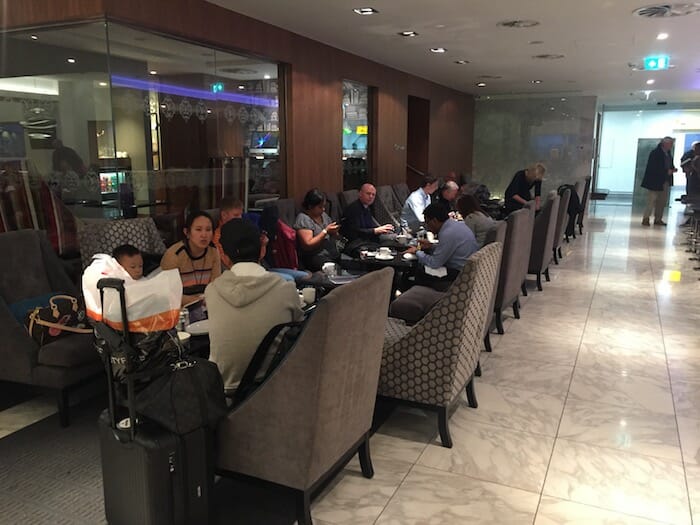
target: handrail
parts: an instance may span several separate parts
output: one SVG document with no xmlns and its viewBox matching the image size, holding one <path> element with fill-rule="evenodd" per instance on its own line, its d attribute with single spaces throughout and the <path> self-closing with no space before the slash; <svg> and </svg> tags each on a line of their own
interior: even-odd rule
<svg viewBox="0 0 700 525">
<path fill-rule="evenodd" d="M 424 173 L 412 166 L 408 164 L 406 164 L 407 169 L 411 171 L 416 174 L 424 177 L 425 175 L 425 173 Z"/>
</svg>

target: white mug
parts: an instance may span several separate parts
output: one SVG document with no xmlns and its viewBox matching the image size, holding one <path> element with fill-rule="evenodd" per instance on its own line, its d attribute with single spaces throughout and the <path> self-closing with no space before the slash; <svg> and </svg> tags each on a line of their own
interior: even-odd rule
<svg viewBox="0 0 700 525">
<path fill-rule="evenodd" d="M 378 251 L 379 251 L 379 253 L 383 255 L 387 255 L 390 254 L 390 248 L 388 247 L 380 247 Z"/>
<path fill-rule="evenodd" d="M 332 277 L 337 275 L 336 264 L 331 262 L 327 262 L 322 265 L 322 270 L 327 276 Z"/>
<path fill-rule="evenodd" d="M 307 287 L 302 289 L 302 295 L 305 303 L 308 304 L 312 304 L 315 302 L 316 298 L 316 289 L 312 287 Z"/>
</svg>

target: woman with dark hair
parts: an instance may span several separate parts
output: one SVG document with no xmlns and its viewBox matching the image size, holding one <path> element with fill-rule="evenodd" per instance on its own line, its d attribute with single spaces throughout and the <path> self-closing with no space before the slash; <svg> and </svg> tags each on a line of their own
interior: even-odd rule
<svg viewBox="0 0 700 525">
<path fill-rule="evenodd" d="M 487 233 L 494 225 L 495 221 L 483 211 L 479 202 L 473 195 L 468 194 L 462 196 L 457 202 L 457 208 L 463 219 L 465 224 L 473 231 L 480 249 L 482 247 Z"/>
<path fill-rule="evenodd" d="M 315 188 L 306 193 L 302 203 L 303 211 L 297 217 L 294 224 L 294 228 L 297 232 L 297 240 L 300 248 L 302 263 L 306 269 L 313 272 L 320 270 L 325 262 L 338 262 L 340 255 L 335 244 L 335 239 L 338 235 L 339 226 L 325 213 L 326 198 L 324 193 Z"/>
<path fill-rule="evenodd" d="M 161 266 L 162 270 L 178 269 L 182 280 L 183 290 L 182 305 L 187 304 L 201 298 L 207 285 L 221 274 L 221 263 L 218 251 L 212 244 L 213 232 L 213 222 L 210 216 L 204 211 L 198 211 L 190 214 L 187 218 L 183 231 L 185 239 L 174 244 L 166 251 L 161 260 Z"/>
</svg>

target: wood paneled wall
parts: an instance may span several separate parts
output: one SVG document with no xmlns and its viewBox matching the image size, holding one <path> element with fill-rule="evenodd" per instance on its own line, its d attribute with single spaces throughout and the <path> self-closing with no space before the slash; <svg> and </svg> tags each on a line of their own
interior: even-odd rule
<svg viewBox="0 0 700 525">
<path fill-rule="evenodd" d="M 2 0 L 11 15 L 7 19 L 7 27 L 28 26 L 94 17 L 101 13 L 111 20 L 210 45 L 224 50 L 262 57 L 269 60 L 289 64 L 290 78 L 288 82 L 287 107 L 288 187 L 290 196 L 299 199 L 309 187 L 318 186 L 327 191 L 342 190 L 341 132 L 342 79 L 350 79 L 376 87 L 378 91 L 375 129 L 378 136 L 372 176 L 378 185 L 404 181 L 406 168 L 407 108 L 409 95 L 430 99 L 430 145 L 429 170 L 440 177 L 450 171 L 465 172 L 471 171 L 474 112 L 474 100 L 470 96 L 348 53 L 200 0 Z"/>
</svg>

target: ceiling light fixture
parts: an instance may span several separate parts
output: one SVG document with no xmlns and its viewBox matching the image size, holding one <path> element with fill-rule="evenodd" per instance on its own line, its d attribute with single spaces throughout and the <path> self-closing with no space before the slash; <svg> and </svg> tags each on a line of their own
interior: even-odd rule
<svg viewBox="0 0 700 525">
<path fill-rule="evenodd" d="M 542 80 L 536 79 L 531 81 L 532 84 L 541 84 L 542 82 Z"/>
<path fill-rule="evenodd" d="M 417 32 L 409 30 L 410 31 L 402 31 L 397 34 L 404 37 L 415 37 L 419 35 Z"/>
<path fill-rule="evenodd" d="M 245 88 L 245 86 L 243 85 L 238 85 L 238 89 L 240 90 L 244 90 Z"/>
<path fill-rule="evenodd" d="M 653 79 L 648 79 L 646 82 L 647 85 L 651 85 L 655 83 L 655 80 Z"/>
<path fill-rule="evenodd" d="M 67 62 L 71 64 L 72 64 L 76 63 L 76 59 L 72 57 L 68 57 L 70 58 L 67 58 Z"/>
<path fill-rule="evenodd" d="M 456 64 L 463 65 L 471 63 L 467 60 L 457 60 L 453 62 Z"/>
<path fill-rule="evenodd" d="M 440 47 L 433 47 L 435 48 L 430 48 L 430 51 L 434 53 L 438 53 L 439 54 L 444 53 L 447 51 L 446 48 Z"/>
<path fill-rule="evenodd" d="M 568 100 L 564 97 L 563 97 L 559 100 L 564 101 Z"/>
<path fill-rule="evenodd" d="M 669 37 L 668 33 L 661 32 L 663 33 L 659 33 L 656 38 L 658 39 L 656 40 L 665 40 Z"/>
<path fill-rule="evenodd" d="M 32 40 L 38 40 L 39 37 L 37 35 L 34 34 L 30 35 L 30 37 Z"/>
<path fill-rule="evenodd" d="M 149 73 L 151 75 L 157 75 L 157 71 L 155 70 L 150 70 Z"/>
<path fill-rule="evenodd" d="M 354 8 L 353 10 L 356 14 L 365 16 L 379 13 L 379 11 L 373 8 L 369 7 L 364 7 L 362 8 Z"/>
<path fill-rule="evenodd" d="M 102 81 L 97 84 L 102 87 L 105 87 L 109 84 L 106 82 Z"/>
<path fill-rule="evenodd" d="M 534 27 L 540 24 L 538 21 L 532 20 L 508 20 L 506 21 L 502 21 L 497 24 L 498 26 L 510 28 L 527 28 Z"/>
<path fill-rule="evenodd" d="M 480 87 L 481 88 L 486 87 L 486 83 L 484 82 L 478 82 L 477 84 L 476 82 L 476 87 Z"/>
<path fill-rule="evenodd" d="M 265 74 L 263 78 L 267 80 L 271 78 L 271 75 L 269 74 Z"/>
</svg>

